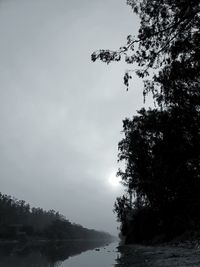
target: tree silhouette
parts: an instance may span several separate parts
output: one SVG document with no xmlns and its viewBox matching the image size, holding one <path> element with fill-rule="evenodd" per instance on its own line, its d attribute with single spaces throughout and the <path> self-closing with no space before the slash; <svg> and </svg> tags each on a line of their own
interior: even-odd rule
<svg viewBox="0 0 200 267">
<path fill-rule="evenodd" d="M 200 199 L 199 195 L 200 187 L 200 92 L 200 4 L 199 0 L 179 0 L 175 1 L 167 0 L 156 1 L 148 0 L 127 0 L 127 3 L 140 18 L 140 26 L 137 37 L 129 35 L 125 45 L 116 51 L 106 50 L 98 50 L 91 55 L 92 61 L 100 60 L 106 63 L 123 60 L 137 67 L 133 71 L 144 80 L 144 87 L 143 91 L 144 97 L 151 91 L 157 108 L 148 110 L 142 109 L 132 119 L 124 119 L 123 124 L 124 137 L 119 144 L 119 150 L 118 161 L 125 161 L 125 170 L 118 170 L 118 175 L 122 177 L 122 182 L 125 187 L 125 195 L 116 199 L 115 211 L 121 224 L 121 229 L 128 242 L 152 239 L 158 235 L 163 235 L 163 239 L 169 239 L 187 230 L 197 230 L 200 220 Z M 124 78 L 124 83 L 129 89 L 129 81 L 132 76 L 132 70 L 125 73 Z M 135 202 L 131 202 L 134 195 Z"/>
<path fill-rule="evenodd" d="M 136 63 L 138 67 L 135 71 L 139 76 L 143 78 L 150 75 L 150 70 L 155 72 L 152 81 L 144 80 L 144 95 L 151 91 L 154 95 L 159 104 L 162 99 L 167 100 L 167 97 L 174 89 L 169 83 L 164 85 L 160 80 L 162 77 L 169 82 L 171 79 L 176 80 L 178 79 L 189 83 L 193 80 L 194 85 L 198 87 L 199 81 L 198 75 L 200 66 L 199 60 L 200 52 L 199 44 L 200 36 L 199 28 L 200 26 L 200 5 L 198 0 L 194 0 L 190 1 L 186 0 L 171 1 L 167 0 L 157 1 L 145 0 L 127 0 L 127 4 L 130 5 L 134 12 L 139 15 L 141 22 L 137 37 L 129 35 L 125 45 L 118 50 L 114 51 L 102 49 L 93 53 L 91 56 L 92 61 L 100 60 L 107 63 L 114 61 L 120 61 L 123 57 L 128 64 Z M 131 72 L 126 72 L 124 78 L 125 85 L 129 87 L 129 80 L 131 77 Z M 159 86 L 161 82 L 162 86 Z"/>
</svg>

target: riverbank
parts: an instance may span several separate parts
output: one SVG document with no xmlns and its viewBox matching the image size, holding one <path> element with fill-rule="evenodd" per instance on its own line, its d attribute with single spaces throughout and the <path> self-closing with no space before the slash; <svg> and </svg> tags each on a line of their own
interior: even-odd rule
<svg viewBox="0 0 200 267">
<path fill-rule="evenodd" d="M 117 267 L 150 267 L 148 266 L 157 267 L 187 267 L 191 266 L 195 267 L 200 266 L 200 246 L 189 246 L 189 244 L 179 245 L 181 246 L 173 245 L 147 246 L 135 245 L 122 245 L 118 247 L 121 256 L 117 260 Z"/>
</svg>

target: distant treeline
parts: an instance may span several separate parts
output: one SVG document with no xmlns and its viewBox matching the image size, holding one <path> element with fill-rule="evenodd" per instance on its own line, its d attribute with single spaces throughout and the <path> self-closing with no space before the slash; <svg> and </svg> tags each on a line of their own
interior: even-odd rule
<svg viewBox="0 0 200 267">
<path fill-rule="evenodd" d="M 84 240 L 104 239 L 109 240 L 113 237 L 107 233 L 89 229 L 85 228 L 80 225 L 72 223 L 68 220 L 61 214 L 53 210 L 46 211 L 41 208 L 30 208 L 30 205 L 23 200 L 19 200 L 11 196 L 0 193 L 0 239 L 17 239 L 24 240 L 29 238 L 38 239 L 53 239 L 57 240 L 72 239 L 86 239 Z"/>
</svg>

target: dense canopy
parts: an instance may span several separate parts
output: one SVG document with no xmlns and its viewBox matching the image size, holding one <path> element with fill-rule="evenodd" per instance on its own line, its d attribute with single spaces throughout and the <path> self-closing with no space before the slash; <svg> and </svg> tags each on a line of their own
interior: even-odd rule
<svg viewBox="0 0 200 267">
<path fill-rule="evenodd" d="M 116 199 L 115 210 L 121 225 L 122 233 L 126 236 L 127 242 L 140 241 L 162 236 L 162 240 L 167 240 L 188 230 L 198 230 L 200 219 L 199 213 L 200 209 L 200 199 L 199 194 L 200 186 L 200 89 L 200 0 L 180 0 L 176 1 L 170 0 L 153 1 L 149 0 L 127 0 L 127 3 L 140 18 L 140 26 L 137 37 L 129 35 L 125 46 L 116 51 L 100 50 L 92 54 L 92 61 L 99 59 L 107 63 L 114 61 L 120 61 L 123 57 L 128 64 L 132 64 L 137 67 L 125 73 L 124 80 L 125 85 L 129 88 L 129 82 L 133 71 L 144 80 L 144 86 L 143 93 L 145 97 L 151 91 L 157 108 L 148 110 L 142 109 L 131 119 L 124 119 L 123 128 L 124 137 L 119 144 L 119 150 L 118 161 L 125 161 L 125 169 L 118 172 L 126 189 L 124 195 Z"/>
</svg>

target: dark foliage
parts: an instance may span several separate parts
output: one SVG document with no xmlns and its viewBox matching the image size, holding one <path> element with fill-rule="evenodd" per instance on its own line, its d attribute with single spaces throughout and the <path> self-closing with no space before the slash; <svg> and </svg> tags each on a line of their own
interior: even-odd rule
<svg viewBox="0 0 200 267">
<path fill-rule="evenodd" d="M 124 138 L 119 144 L 119 161 L 124 160 L 126 163 L 125 171 L 119 170 L 118 175 L 121 176 L 123 183 L 126 187 L 127 195 L 117 199 L 115 206 L 115 210 L 119 219 L 122 223 L 122 230 L 129 240 L 130 236 L 138 241 L 137 235 L 143 240 L 144 238 L 148 239 L 154 236 L 164 234 L 166 239 L 198 226 L 200 219 L 199 213 L 200 209 L 200 199 L 199 195 L 200 185 L 200 179 L 199 175 L 200 171 L 199 156 L 200 147 L 199 114 L 180 110 L 180 108 L 175 107 L 164 111 L 152 110 L 146 111 L 143 109 L 131 120 L 128 119 L 124 120 Z M 130 202 L 130 195 L 135 194 L 136 199 L 134 203 Z"/>
<path fill-rule="evenodd" d="M 154 1 L 150 0 L 127 0 L 127 3 L 140 18 L 141 22 L 137 38 L 129 35 L 125 46 L 121 47 L 118 51 L 102 50 L 92 53 L 92 61 L 99 59 L 104 62 L 119 61 L 124 57 L 127 64 L 137 64 L 136 74 L 144 80 L 144 87 L 143 91 L 144 97 L 152 91 L 157 109 L 149 110 L 141 109 L 133 119 L 126 119 L 123 123 L 123 129 L 124 137 L 119 144 L 119 154 L 118 159 L 125 162 L 125 169 L 118 172 L 126 189 L 124 196 L 117 198 L 115 205 L 115 211 L 121 224 L 121 231 L 126 237 L 127 242 L 138 242 L 154 239 L 159 236 L 161 241 L 170 239 L 188 230 L 194 231 L 199 230 L 200 218 L 200 130 L 200 0 L 179 0 L 175 1 L 167 0 Z M 131 76 L 130 71 L 125 73 L 124 82 L 128 89 Z"/>
<path fill-rule="evenodd" d="M 33 239 L 42 239 L 59 240 L 78 239 L 91 240 L 100 239 L 111 240 L 112 236 L 107 233 L 85 228 L 80 225 L 75 224 L 70 222 L 62 215 L 60 213 L 53 210 L 46 211 L 40 208 L 30 208 L 30 205 L 23 200 L 18 200 L 10 196 L 6 195 L 0 193 L 0 239 L 16 239 L 20 240 Z"/>
<path fill-rule="evenodd" d="M 145 80 L 144 95 L 150 91 L 153 92 L 154 96 L 159 102 L 167 97 L 170 93 L 174 91 L 176 86 L 171 86 L 171 81 L 173 84 L 178 80 L 190 84 L 192 80 L 194 87 L 199 86 L 199 78 L 198 74 L 200 69 L 200 50 L 199 46 L 200 38 L 200 7 L 199 0 L 194 0 L 190 1 L 186 0 L 171 1 L 165 0 L 154 1 L 150 0 L 127 0 L 127 4 L 130 5 L 134 12 L 139 15 L 141 20 L 139 32 L 137 37 L 129 35 L 127 38 L 126 44 L 116 51 L 106 50 L 102 49 L 93 53 L 91 57 L 92 61 L 100 60 L 109 64 L 111 61 L 120 61 L 123 57 L 128 64 L 135 63 L 138 67 L 135 71 L 138 76 L 143 78 L 150 75 L 153 70 L 154 74 L 152 81 Z M 131 76 L 130 72 L 126 72 L 124 78 L 124 84 L 128 87 Z M 163 84 L 160 79 L 162 76 L 167 84 Z"/>
</svg>

